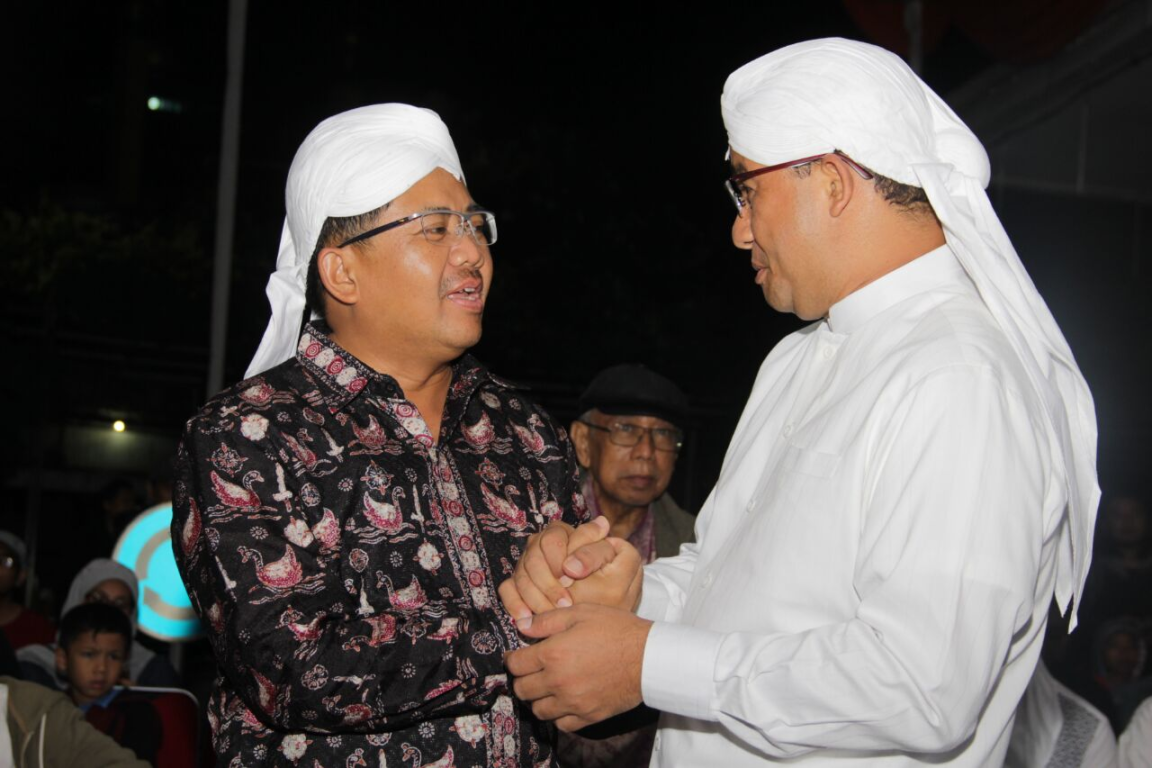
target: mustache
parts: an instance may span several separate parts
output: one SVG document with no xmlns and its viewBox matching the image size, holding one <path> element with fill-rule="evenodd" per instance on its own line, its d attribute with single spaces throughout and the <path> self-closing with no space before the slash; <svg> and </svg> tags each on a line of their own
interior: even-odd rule
<svg viewBox="0 0 1152 768">
<path fill-rule="evenodd" d="M 451 292 L 463 282 L 474 279 L 480 282 L 482 289 L 484 281 L 481 271 L 475 267 L 463 268 L 453 275 L 444 277 L 441 282 L 440 289 L 441 295 L 446 295 Z"/>
</svg>

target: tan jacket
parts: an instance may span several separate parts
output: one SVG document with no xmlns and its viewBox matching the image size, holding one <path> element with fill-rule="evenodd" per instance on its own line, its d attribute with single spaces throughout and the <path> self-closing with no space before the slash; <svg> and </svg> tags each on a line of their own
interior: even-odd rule
<svg viewBox="0 0 1152 768">
<path fill-rule="evenodd" d="M 6 728 L 11 744 L 14 768 L 69 768 L 73 766 L 88 768 L 149 768 L 149 764 L 136 758 L 132 752 L 118 745 L 113 739 L 97 730 L 85 720 L 79 709 L 63 694 L 36 684 L 0 676 L 0 686 L 7 688 L 7 707 Z"/>
</svg>

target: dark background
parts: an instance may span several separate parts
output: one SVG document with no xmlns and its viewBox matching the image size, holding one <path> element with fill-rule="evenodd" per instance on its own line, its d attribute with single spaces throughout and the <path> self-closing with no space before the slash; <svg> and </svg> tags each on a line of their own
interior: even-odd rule
<svg viewBox="0 0 1152 768">
<path fill-rule="evenodd" d="M 283 218 L 283 185 L 295 148 L 317 121 L 367 103 L 402 101 L 436 109 L 452 131 L 474 198 L 498 213 L 501 233 L 484 339 L 475 352 L 497 373 L 528 384 L 558 418 L 572 418 L 577 394 L 597 370 L 622 361 L 640 361 L 676 380 L 691 396 L 690 438 L 673 489 L 685 506 L 695 511 L 710 487 L 757 368 L 774 343 L 801 323 L 769 310 L 729 232 L 734 212 L 723 191 L 725 138 L 718 107 L 724 79 L 737 66 L 784 44 L 830 34 L 878 42 L 903 53 L 902 3 L 819 0 L 797 4 L 701 5 L 687 15 L 658 6 L 485 7 L 379 3 L 252 3 L 248 12 L 237 213 L 225 380 L 239 380 L 268 320 L 264 285 L 273 267 Z M 224 80 L 227 3 L 137 2 L 17 4 L 0 32 L 7 69 L 0 205 L 0 280 L 7 435 L 1 448 L 4 526 L 22 530 L 25 514 L 37 515 L 50 540 L 96 509 L 91 494 L 117 474 L 138 483 L 163 473 L 183 420 L 205 399 L 212 264 Z M 1132 4 L 1126 2 L 1031 0 L 1017 3 L 928 3 L 923 76 L 942 96 L 961 95 L 995 161 L 993 197 L 1010 235 L 1069 338 L 1098 400 L 1103 474 L 1139 476 L 1151 419 L 1142 384 L 1148 373 L 1148 195 L 1028 175 L 1028 168 L 1049 168 L 1068 154 L 1046 149 L 1033 165 L 1012 163 L 1043 144 L 1027 138 L 1060 118 L 1066 105 L 1016 103 L 1008 87 L 1023 76 L 1070 61 L 1084 37 Z M 1149 109 L 1146 90 L 1127 94 L 1127 111 Z M 1148 46 L 1128 55 L 1128 70 L 1145 65 Z M 152 95 L 167 100 L 169 109 L 148 110 Z M 123 435 L 108 429 L 117 417 L 130 425 Z M 1116 143 L 1095 131 L 1092 142 Z"/>
</svg>

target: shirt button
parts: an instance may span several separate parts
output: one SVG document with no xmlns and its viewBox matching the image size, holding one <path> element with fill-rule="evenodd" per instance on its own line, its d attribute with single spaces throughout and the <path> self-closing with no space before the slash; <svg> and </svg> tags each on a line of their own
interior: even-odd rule
<svg viewBox="0 0 1152 768">
<path fill-rule="evenodd" d="M 830 347 L 826 347 L 823 351 L 823 355 L 825 359 L 829 359 L 833 357 L 834 353 L 834 349 Z"/>
<path fill-rule="evenodd" d="M 785 437 L 789 437 L 793 430 L 793 425 L 788 423 L 783 429 L 783 433 Z"/>
<path fill-rule="evenodd" d="M 713 582 L 713 577 L 711 573 L 705 576 L 703 583 L 703 586 L 710 587 Z"/>
</svg>

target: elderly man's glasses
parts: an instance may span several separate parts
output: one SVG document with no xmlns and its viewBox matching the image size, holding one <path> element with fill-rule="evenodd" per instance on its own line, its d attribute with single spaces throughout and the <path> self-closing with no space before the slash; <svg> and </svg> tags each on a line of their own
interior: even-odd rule
<svg viewBox="0 0 1152 768">
<path fill-rule="evenodd" d="M 339 244 L 341 248 L 367 239 L 384 232 L 418 220 L 422 228 L 424 238 L 429 242 L 439 246 L 453 247 L 460 243 L 465 234 L 470 235 L 478 245 L 491 246 L 496 242 L 497 236 L 496 220 L 493 213 L 486 211 L 461 212 L 449 210 L 433 210 L 414 214 L 372 229 Z"/>
<path fill-rule="evenodd" d="M 736 174 L 728 178 L 724 183 L 727 192 L 737 208 L 738 213 L 742 213 L 748 204 L 744 193 L 746 188 L 744 182 L 754 177 L 774 171 L 802 166 L 821 160 L 828 152 L 817 155 Z M 873 175 L 842 152 L 837 150 L 832 153 L 839 156 L 865 180 L 871 180 Z"/>
<path fill-rule="evenodd" d="M 646 434 L 651 434 L 654 447 L 658 450 L 667 451 L 677 451 L 683 446 L 683 434 L 681 430 L 674 428 L 663 428 L 659 427 L 649 428 L 633 424 L 618 422 L 605 427 L 586 421 L 580 422 L 591 428 L 608 433 L 608 439 L 612 444 L 622 447 L 632 447 L 638 444 Z"/>
</svg>

